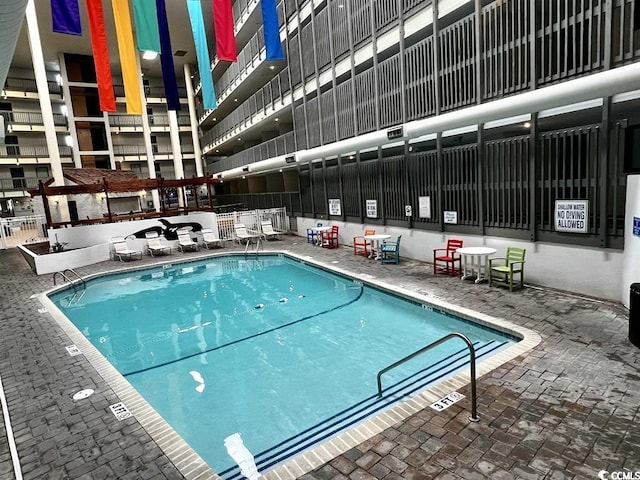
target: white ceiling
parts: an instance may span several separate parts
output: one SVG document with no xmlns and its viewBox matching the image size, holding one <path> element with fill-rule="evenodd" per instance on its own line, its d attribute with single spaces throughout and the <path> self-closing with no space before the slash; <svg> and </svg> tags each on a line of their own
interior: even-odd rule
<svg viewBox="0 0 640 480">
<path fill-rule="evenodd" d="M 83 35 L 80 37 L 52 32 L 52 20 L 50 2 L 46 0 L 34 0 L 36 8 L 45 63 L 48 70 L 58 70 L 58 53 L 71 53 L 87 55 L 92 55 L 90 36 L 85 1 L 79 1 Z M 182 57 L 173 56 L 177 74 L 181 74 L 184 63 L 196 64 L 195 51 L 186 1 L 182 0 L 166 0 L 167 15 L 173 54 L 178 50 L 183 50 L 188 53 Z M 111 67 L 114 74 L 118 74 L 120 70 L 120 63 L 113 19 L 113 13 L 110 1 L 103 1 L 104 15 Z M 17 68 L 32 69 L 31 54 L 28 39 L 26 20 L 19 35 L 15 53 L 11 66 Z M 210 0 L 201 1 L 210 52 L 213 56 L 212 46 L 214 42 L 212 9 Z M 153 61 L 143 60 L 140 55 L 141 66 L 144 72 L 157 76 L 161 76 L 161 67 L 159 58 Z M 9 2 L 13 0 L 0 0 Z"/>
</svg>

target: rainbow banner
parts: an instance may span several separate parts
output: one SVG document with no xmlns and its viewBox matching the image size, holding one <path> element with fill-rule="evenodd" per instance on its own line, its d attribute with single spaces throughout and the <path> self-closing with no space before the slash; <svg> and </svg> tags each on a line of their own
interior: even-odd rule
<svg viewBox="0 0 640 480">
<path fill-rule="evenodd" d="M 101 0 L 86 0 L 87 11 L 89 20 L 92 47 L 98 87 L 98 92 L 100 108 L 103 112 L 116 112 L 116 107 L 112 77 L 110 68 L 109 55 L 106 35 L 105 30 L 103 10 Z"/>
<path fill-rule="evenodd" d="M 172 110 L 177 111 L 181 109 L 173 59 L 173 55 L 169 33 L 168 23 L 167 21 L 165 0 L 156 0 L 157 14 L 159 32 L 161 49 L 161 63 L 165 93 L 168 110 Z"/>
<path fill-rule="evenodd" d="M 74 35 L 82 35 L 81 22 L 79 10 L 78 0 L 51 0 L 51 7 L 53 32 Z"/>
<path fill-rule="evenodd" d="M 161 50 L 156 0 L 133 0 L 133 9 L 137 43 L 137 47 L 139 51 L 152 51 L 160 54 Z"/>
<path fill-rule="evenodd" d="M 202 10 L 200 0 L 187 0 L 187 3 L 195 45 L 202 90 L 203 105 L 205 109 L 213 109 L 217 108 L 217 103 L 210 66 L 210 61 Z"/>
<path fill-rule="evenodd" d="M 136 57 L 137 53 L 134 44 L 132 24 L 129 9 L 129 5 L 128 0 L 112 0 L 112 4 L 122 73 L 125 95 L 126 109 L 128 114 L 142 115 L 142 106 L 139 70 Z"/>
<path fill-rule="evenodd" d="M 266 50 L 266 60 L 283 60 L 284 58 L 280 36 L 277 9 L 275 0 L 261 0 L 261 7 L 263 22 L 264 41 Z"/>
<path fill-rule="evenodd" d="M 237 50 L 234 32 L 234 20 L 231 0 L 212 0 L 215 33 L 216 45 L 216 53 L 219 60 L 237 62 Z"/>
</svg>

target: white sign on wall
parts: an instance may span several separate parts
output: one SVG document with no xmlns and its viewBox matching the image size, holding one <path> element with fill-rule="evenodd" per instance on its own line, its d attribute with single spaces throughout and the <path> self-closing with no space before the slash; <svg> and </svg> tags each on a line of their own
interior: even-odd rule
<svg viewBox="0 0 640 480">
<path fill-rule="evenodd" d="M 341 214 L 341 204 L 340 199 L 330 199 L 328 200 L 329 204 L 329 214 L 332 215 L 340 216 Z"/>
<path fill-rule="evenodd" d="M 419 218 L 431 219 L 431 213 L 430 196 L 423 196 L 418 198 L 419 202 Z"/>
<path fill-rule="evenodd" d="M 588 233 L 588 212 L 589 200 L 555 200 L 555 230 L 560 232 L 581 233 Z"/>
<path fill-rule="evenodd" d="M 369 199 L 367 200 L 366 201 L 366 214 L 367 218 L 377 218 L 377 200 L 373 199 Z"/>
<path fill-rule="evenodd" d="M 457 216 L 457 211 L 444 211 L 444 223 L 447 224 L 456 224 L 458 223 Z"/>
</svg>

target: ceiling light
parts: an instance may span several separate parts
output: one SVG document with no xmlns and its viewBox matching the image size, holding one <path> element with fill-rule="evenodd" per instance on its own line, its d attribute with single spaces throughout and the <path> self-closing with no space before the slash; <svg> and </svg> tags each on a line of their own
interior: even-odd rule
<svg viewBox="0 0 640 480">
<path fill-rule="evenodd" d="M 274 64 L 273 66 L 272 64 L 269 68 L 272 70 L 276 69 L 275 68 Z"/>
<path fill-rule="evenodd" d="M 241 137 L 237 137 L 239 138 L 236 140 L 241 141 Z"/>
<path fill-rule="evenodd" d="M 275 118 L 274 121 L 277 122 L 279 121 L 279 118 Z"/>
<path fill-rule="evenodd" d="M 145 50 L 142 55 L 143 59 L 148 60 L 154 60 L 157 58 L 158 54 L 157 52 L 148 50 Z"/>
<path fill-rule="evenodd" d="M 219 153 L 219 149 L 216 149 L 215 152 L 218 153 Z"/>
<path fill-rule="evenodd" d="M 531 125 L 530 122 L 526 122 L 523 124 L 524 128 L 530 128 Z"/>
<path fill-rule="evenodd" d="M 234 102 L 237 102 L 239 100 L 236 98 L 234 98 Z"/>
<path fill-rule="evenodd" d="M 215 121 L 218 119 L 215 117 L 211 120 Z"/>
</svg>

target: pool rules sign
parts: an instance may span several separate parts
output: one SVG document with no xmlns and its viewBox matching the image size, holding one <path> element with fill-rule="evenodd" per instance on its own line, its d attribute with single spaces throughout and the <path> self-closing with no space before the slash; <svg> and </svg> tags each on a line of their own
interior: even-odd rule
<svg viewBox="0 0 640 480">
<path fill-rule="evenodd" d="M 559 232 L 584 233 L 588 233 L 588 212 L 589 200 L 556 200 L 555 205 L 555 230 Z"/>
</svg>

